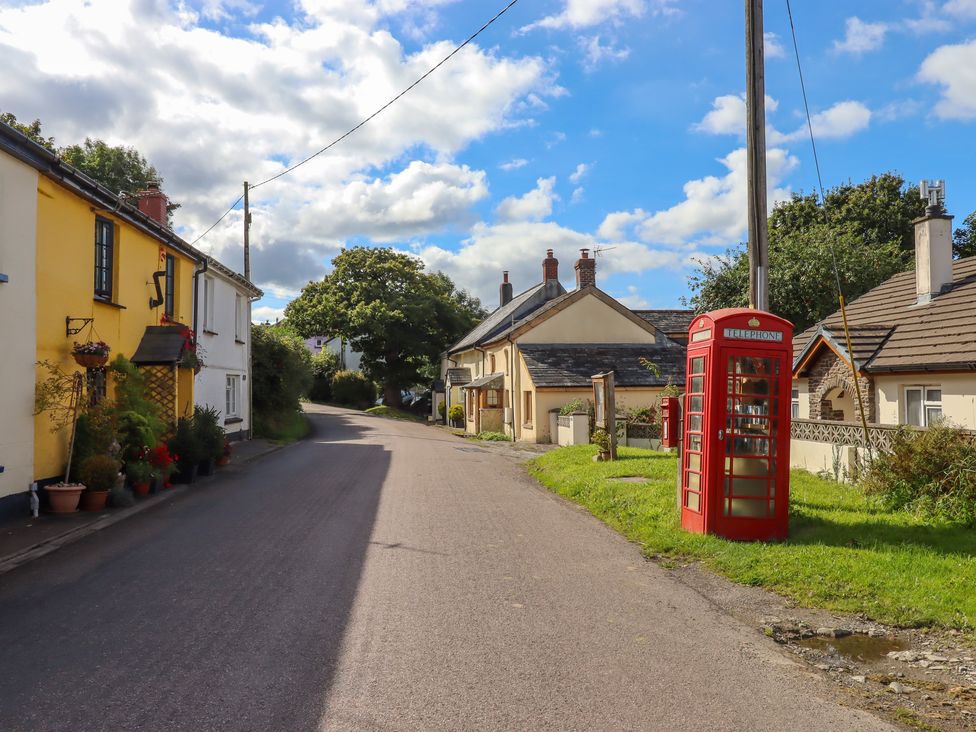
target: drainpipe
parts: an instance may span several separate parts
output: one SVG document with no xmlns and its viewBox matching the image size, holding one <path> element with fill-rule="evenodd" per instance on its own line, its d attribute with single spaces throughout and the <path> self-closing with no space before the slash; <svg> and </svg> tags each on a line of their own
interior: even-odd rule
<svg viewBox="0 0 976 732">
<path fill-rule="evenodd" d="M 208 271 L 208 260 L 204 259 L 200 262 L 202 268 L 194 270 L 193 277 L 193 302 L 192 325 L 192 329 L 194 337 L 194 341 L 197 342 L 198 328 L 199 289 L 199 276 Z"/>
</svg>

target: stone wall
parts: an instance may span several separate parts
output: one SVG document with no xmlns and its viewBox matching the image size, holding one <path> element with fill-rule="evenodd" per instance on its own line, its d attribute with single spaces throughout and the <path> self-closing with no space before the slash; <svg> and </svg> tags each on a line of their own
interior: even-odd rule
<svg viewBox="0 0 976 732">
<path fill-rule="evenodd" d="M 836 388 L 842 388 L 856 406 L 856 395 L 853 377 L 849 365 L 828 348 L 821 348 L 820 352 L 809 366 L 807 370 L 810 398 L 810 418 L 816 420 L 841 421 L 845 418 L 843 411 L 835 409 L 827 395 Z M 870 377 L 862 375 L 858 379 L 868 423 L 876 420 L 876 393 L 874 383 Z M 860 421 L 860 413 L 846 415 L 849 420 Z"/>
</svg>

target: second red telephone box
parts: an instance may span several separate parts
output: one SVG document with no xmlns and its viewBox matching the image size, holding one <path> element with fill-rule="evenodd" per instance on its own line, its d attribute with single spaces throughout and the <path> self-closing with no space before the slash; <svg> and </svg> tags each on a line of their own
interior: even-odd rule
<svg viewBox="0 0 976 732">
<path fill-rule="evenodd" d="M 661 446 L 665 448 L 674 448 L 678 446 L 680 439 L 680 422 L 679 397 L 671 396 L 664 396 L 661 401 L 662 428 L 661 437 Z"/>
<path fill-rule="evenodd" d="M 686 530 L 742 540 L 765 540 L 786 538 L 788 531 L 790 417 L 792 381 L 792 323 L 769 313 L 747 309 L 723 309 L 696 317 L 689 330 L 681 476 L 681 524 Z"/>
</svg>

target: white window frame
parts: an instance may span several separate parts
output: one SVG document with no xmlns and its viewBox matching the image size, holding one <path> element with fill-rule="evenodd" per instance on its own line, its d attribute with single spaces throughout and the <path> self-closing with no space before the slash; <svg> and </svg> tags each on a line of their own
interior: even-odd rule
<svg viewBox="0 0 976 732">
<path fill-rule="evenodd" d="M 215 333 L 214 309 L 215 282 L 214 278 L 205 276 L 204 279 L 203 315 L 204 321 L 203 326 L 203 330 L 207 332 Z"/>
<path fill-rule="evenodd" d="M 943 416 L 942 405 L 942 385 L 912 385 L 904 387 L 904 424 L 920 427 L 928 427 Z M 912 391 L 919 394 L 919 418 L 920 424 L 915 424 L 910 421 L 909 410 L 909 395 Z M 929 410 L 938 410 L 938 415 L 930 417 Z M 933 392 L 938 392 L 938 398 L 934 398 Z"/>
<path fill-rule="evenodd" d="M 796 419 L 800 419 L 800 412 L 799 387 L 792 387 L 791 398 L 791 418 Z"/>
<path fill-rule="evenodd" d="M 230 418 L 240 418 L 241 375 L 226 375 L 225 390 L 225 417 Z"/>
</svg>

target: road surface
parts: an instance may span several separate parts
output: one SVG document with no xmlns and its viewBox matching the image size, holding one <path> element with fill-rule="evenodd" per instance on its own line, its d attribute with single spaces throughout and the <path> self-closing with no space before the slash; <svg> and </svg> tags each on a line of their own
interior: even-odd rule
<svg viewBox="0 0 976 732">
<path fill-rule="evenodd" d="M 639 551 L 589 515 L 538 487 L 514 458 L 429 428 L 332 408 L 313 408 L 314 436 L 245 467 L 230 467 L 216 479 L 153 509 L 0 577 L 0 730 L 285 730 L 879 730 L 892 728 L 869 714 L 837 705 L 826 685 L 781 654 L 774 645 L 641 557 Z"/>
</svg>

